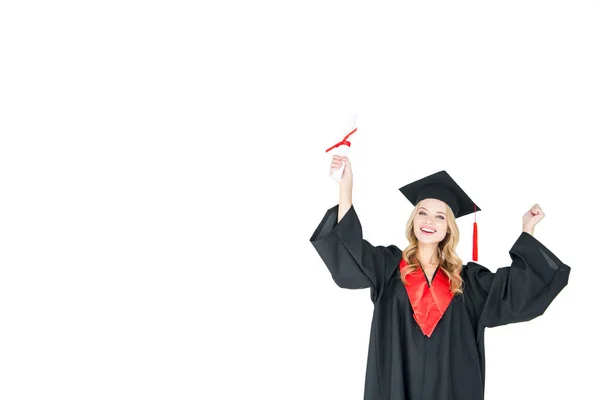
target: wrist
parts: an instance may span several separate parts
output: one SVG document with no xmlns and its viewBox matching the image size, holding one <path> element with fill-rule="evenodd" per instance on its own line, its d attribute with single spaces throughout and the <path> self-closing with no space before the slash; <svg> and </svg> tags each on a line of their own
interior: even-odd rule
<svg viewBox="0 0 600 400">
<path fill-rule="evenodd" d="M 534 227 L 532 226 L 523 226 L 522 231 L 527 233 L 533 236 L 534 231 Z"/>
</svg>

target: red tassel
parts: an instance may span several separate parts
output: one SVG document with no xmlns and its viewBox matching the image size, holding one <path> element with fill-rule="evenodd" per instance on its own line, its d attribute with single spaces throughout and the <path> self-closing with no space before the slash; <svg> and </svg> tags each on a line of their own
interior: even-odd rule
<svg viewBox="0 0 600 400">
<path fill-rule="evenodd" d="M 478 261 L 478 246 L 477 239 L 478 241 L 477 233 L 478 235 L 477 228 L 477 224 L 478 223 L 474 222 L 473 231 L 473 259 L 474 261 Z"/>
<path fill-rule="evenodd" d="M 476 204 L 475 207 L 475 221 L 473 225 L 473 259 L 474 261 L 478 261 L 478 234 L 476 218 Z"/>
</svg>

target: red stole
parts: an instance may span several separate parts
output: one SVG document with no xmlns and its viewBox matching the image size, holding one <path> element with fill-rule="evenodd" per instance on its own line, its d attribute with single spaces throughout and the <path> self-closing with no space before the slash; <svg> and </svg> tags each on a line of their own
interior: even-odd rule
<svg viewBox="0 0 600 400">
<path fill-rule="evenodd" d="M 432 281 L 431 286 L 428 285 L 427 279 L 423 270 L 420 268 L 412 273 L 407 275 L 405 287 L 413 310 L 413 316 L 423 332 L 426 336 L 430 337 L 437 324 L 452 301 L 453 295 L 450 290 L 450 281 L 446 274 L 442 271 L 437 271 Z M 402 259 L 399 267 L 401 272 L 408 265 L 404 259 Z"/>
</svg>

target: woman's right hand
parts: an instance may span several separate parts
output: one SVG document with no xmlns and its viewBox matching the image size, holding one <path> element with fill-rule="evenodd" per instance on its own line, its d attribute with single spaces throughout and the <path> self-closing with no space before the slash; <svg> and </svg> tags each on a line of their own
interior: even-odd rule
<svg viewBox="0 0 600 400">
<path fill-rule="evenodd" d="M 347 157 L 343 156 L 333 155 L 329 174 L 332 175 L 333 171 L 338 169 L 342 167 L 342 161 L 345 165 L 341 180 L 339 182 L 339 186 L 351 187 L 352 185 L 353 179 L 351 165 Z"/>
</svg>

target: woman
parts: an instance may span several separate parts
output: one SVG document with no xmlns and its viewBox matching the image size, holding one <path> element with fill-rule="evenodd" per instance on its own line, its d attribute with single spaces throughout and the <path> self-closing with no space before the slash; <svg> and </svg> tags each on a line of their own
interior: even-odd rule
<svg viewBox="0 0 600 400">
<path fill-rule="evenodd" d="M 534 226 L 545 217 L 537 203 L 523 217 L 523 231 L 509 251 L 512 261 L 511 267 L 498 268 L 495 273 L 472 261 L 463 266 L 455 251 L 459 236 L 455 219 L 479 209 L 444 170 L 407 185 L 399 190 L 416 206 L 407 223 L 406 234 L 409 244 L 402 252 L 397 246 L 374 246 L 362 238 L 362 228 L 352 202 L 352 170 L 348 157 L 332 156 L 331 171 L 345 165 L 340 185 L 340 204 L 328 210 L 310 239 L 338 286 L 350 289 L 369 288 L 374 307 L 369 345 L 364 400 L 476 400 L 484 398 L 485 369 L 484 328 L 531 320 L 541 315 L 562 289 L 567 285 L 570 269 L 533 236 Z"/>
</svg>

